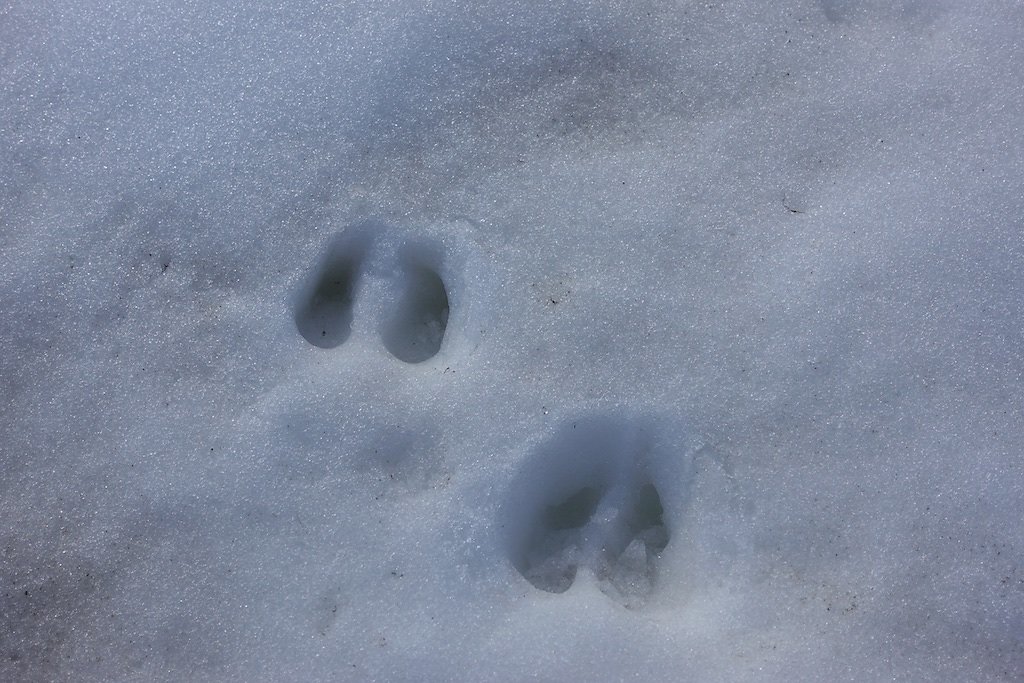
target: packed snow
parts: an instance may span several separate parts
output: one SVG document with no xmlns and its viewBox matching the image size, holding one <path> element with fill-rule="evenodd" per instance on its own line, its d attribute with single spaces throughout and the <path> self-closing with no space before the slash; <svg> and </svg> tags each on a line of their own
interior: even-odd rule
<svg viewBox="0 0 1024 683">
<path fill-rule="evenodd" d="M 359 2 L 191 0 L 7 0 L 0 11 L 0 681 L 913 681 L 1024 680 L 1024 4 L 993 0 L 724 0 Z"/>
</svg>

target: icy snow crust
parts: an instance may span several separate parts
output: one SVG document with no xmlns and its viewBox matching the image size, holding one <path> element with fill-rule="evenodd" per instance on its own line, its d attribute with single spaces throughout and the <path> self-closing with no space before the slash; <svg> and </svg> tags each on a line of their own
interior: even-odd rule
<svg viewBox="0 0 1024 683">
<path fill-rule="evenodd" d="M 1024 673 L 1022 334 L 1024 313 L 1024 12 L 1018 3 L 925 1 L 673 2 L 274 3 L 14 0 L 0 11 L 0 681 L 1022 680 Z"/>
</svg>

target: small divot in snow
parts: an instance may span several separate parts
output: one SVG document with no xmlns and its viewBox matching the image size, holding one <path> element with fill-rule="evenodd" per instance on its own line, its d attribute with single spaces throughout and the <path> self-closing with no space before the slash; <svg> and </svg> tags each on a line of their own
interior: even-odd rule
<svg viewBox="0 0 1024 683">
<path fill-rule="evenodd" d="M 354 302 L 359 282 L 366 245 L 360 239 L 347 239 L 343 235 L 333 243 L 312 284 L 302 298 L 295 315 L 296 328 L 310 344 L 327 350 L 345 343 L 351 333 Z"/>
<path fill-rule="evenodd" d="M 440 351 L 447 327 L 449 315 L 449 300 L 447 288 L 437 270 L 421 254 L 407 250 L 402 262 L 402 270 L 404 291 L 392 315 L 380 331 L 385 346 L 392 355 L 407 363 L 419 363 L 430 359 Z"/>
</svg>

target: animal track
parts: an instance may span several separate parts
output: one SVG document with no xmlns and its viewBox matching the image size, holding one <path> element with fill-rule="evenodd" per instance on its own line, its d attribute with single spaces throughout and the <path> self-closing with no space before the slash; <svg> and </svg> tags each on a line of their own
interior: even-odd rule
<svg viewBox="0 0 1024 683">
<path fill-rule="evenodd" d="M 388 224 L 369 222 L 353 226 L 332 243 L 325 258 L 308 282 L 295 304 L 295 323 L 298 330 L 309 343 L 324 349 L 336 348 L 352 336 L 376 331 L 386 350 L 397 359 L 410 364 L 427 361 L 445 350 L 473 348 L 482 329 L 484 307 L 467 299 L 463 284 L 470 278 L 477 289 L 486 279 L 472 249 L 467 253 L 453 254 L 437 239 L 418 237 L 407 241 Z M 448 225 L 447 238 L 458 240 L 457 226 Z"/>
<path fill-rule="evenodd" d="M 642 606 L 655 585 L 659 560 L 670 539 L 660 495 L 646 471 L 646 460 L 650 447 L 643 428 L 606 419 L 595 419 L 569 424 L 540 450 L 534 467 L 525 473 L 511 505 L 512 510 L 510 549 L 513 565 L 536 588 L 556 594 L 569 590 L 580 574 L 586 574 L 606 595 L 631 608 Z"/>
</svg>

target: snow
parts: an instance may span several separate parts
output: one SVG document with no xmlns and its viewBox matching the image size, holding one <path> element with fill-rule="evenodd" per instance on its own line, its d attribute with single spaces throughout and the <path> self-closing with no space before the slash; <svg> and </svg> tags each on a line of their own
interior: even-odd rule
<svg viewBox="0 0 1024 683">
<path fill-rule="evenodd" d="M 0 266 L 0 681 L 1020 680 L 1024 675 L 1024 462 L 1024 42 L 1024 10 L 1015 3 L 869 0 L 369 3 L 13 0 L 0 6 Z"/>
</svg>

